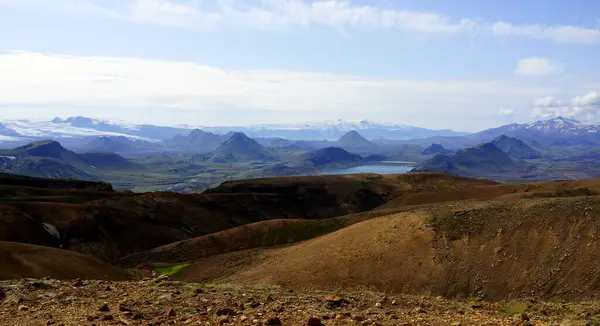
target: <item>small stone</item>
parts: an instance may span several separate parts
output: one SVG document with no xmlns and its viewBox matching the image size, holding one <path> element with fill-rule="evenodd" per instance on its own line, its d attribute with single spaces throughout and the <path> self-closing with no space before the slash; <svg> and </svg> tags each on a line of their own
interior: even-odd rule
<svg viewBox="0 0 600 326">
<path fill-rule="evenodd" d="M 530 317 L 525 313 L 522 313 L 521 315 L 521 319 L 524 321 L 530 321 Z"/>
<path fill-rule="evenodd" d="M 415 312 L 418 313 L 426 314 L 427 312 L 426 310 L 421 307 L 417 307 L 419 308 L 415 308 Z"/>
<path fill-rule="evenodd" d="M 391 305 L 397 305 L 397 301 L 395 300 L 394 299 L 391 303 Z"/>
<path fill-rule="evenodd" d="M 319 318 L 313 318 L 315 317 L 311 318 L 310 318 L 307 323 L 307 326 L 324 326 Z"/>
<path fill-rule="evenodd" d="M 383 307 L 382 303 L 378 302 L 374 305 L 376 306 L 374 307 L 381 308 Z"/>
<path fill-rule="evenodd" d="M 121 303 L 119 305 L 119 311 L 124 312 L 132 312 L 132 310 L 128 305 Z"/>
<path fill-rule="evenodd" d="M 268 317 L 266 321 L 266 325 L 282 325 L 282 324 L 281 320 L 278 317 L 274 316 L 270 316 L 272 317 Z"/>
<path fill-rule="evenodd" d="M 91 322 L 99 318 L 96 316 L 87 316 L 87 318 L 86 318 L 88 322 Z"/>
<path fill-rule="evenodd" d="M 77 279 L 73 284 L 74 287 L 81 287 L 85 285 L 83 281 L 81 279 Z"/>
<path fill-rule="evenodd" d="M 205 291 L 203 289 L 197 288 L 194 290 L 194 294 L 203 294 Z"/>
<path fill-rule="evenodd" d="M 234 310 L 230 308 L 222 308 L 224 309 L 220 309 L 216 311 L 217 316 L 235 316 L 236 314 L 235 310 Z"/>
<path fill-rule="evenodd" d="M 252 324 L 258 324 L 260 321 L 257 319 L 253 319 L 252 322 Z"/>
<path fill-rule="evenodd" d="M 104 290 L 105 291 L 112 291 L 112 288 L 110 286 L 106 286 Z"/>
<path fill-rule="evenodd" d="M 475 309 L 478 309 L 483 307 L 483 303 L 479 301 L 471 303 L 471 307 Z"/>
<path fill-rule="evenodd" d="M 103 312 L 109 312 L 110 310 L 108 303 L 104 303 L 98 310 L 98 311 Z"/>
<path fill-rule="evenodd" d="M 228 323 L 229 323 L 229 321 L 228 317 L 222 317 L 219 322 L 220 322 L 221 325 Z"/>
<path fill-rule="evenodd" d="M 247 316 L 243 315 L 241 316 L 240 316 L 239 320 L 241 321 L 245 321 L 249 318 Z"/>
<path fill-rule="evenodd" d="M 30 308 L 24 305 L 20 305 L 19 307 L 18 305 L 18 311 L 28 311 L 29 309 Z"/>
<path fill-rule="evenodd" d="M 101 320 L 104 321 L 111 321 L 115 318 L 111 315 L 105 315 L 101 317 Z"/>
<path fill-rule="evenodd" d="M 176 312 L 175 310 L 171 308 L 167 308 L 165 311 L 165 315 L 168 317 L 174 317 L 176 316 Z"/>
<path fill-rule="evenodd" d="M 451 326 L 462 326 L 462 322 L 458 321 L 456 321 L 452 323 Z"/>
</svg>

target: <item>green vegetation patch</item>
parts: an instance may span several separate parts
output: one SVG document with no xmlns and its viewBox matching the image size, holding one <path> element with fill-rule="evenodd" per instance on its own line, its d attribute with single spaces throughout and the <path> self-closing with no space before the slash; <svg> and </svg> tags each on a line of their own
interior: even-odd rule
<svg viewBox="0 0 600 326">
<path fill-rule="evenodd" d="M 189 264 L 185 263 L 184 264 L 172 265 L 173 266 L 163 267 L 158 267 L 154 270 L 160 275 L 173 276 L 175 275 L 185 268 L 189 266 Z"/>
<path fill-rule="evenodd" d="M 425 220 L 425 225 L 433 229 L 434 231 L 442 233 L 451 241 L 468 237 L 479 232 L 484 228 L 486 221 L 492 217 L 497 216 L 507 208 L 500 203 L 494 203 L 486 207 L 461 211 L 445 212 L 433 211 L 429 213 Z"/>
<path fill-rule="evenodd" d="M 510 316 L 521 315 L 525 313 L 528 307 L 528 303 L 521 301 L 509 301 L 504 307 L 504 311 L 507 316 Z"/>
</svg>

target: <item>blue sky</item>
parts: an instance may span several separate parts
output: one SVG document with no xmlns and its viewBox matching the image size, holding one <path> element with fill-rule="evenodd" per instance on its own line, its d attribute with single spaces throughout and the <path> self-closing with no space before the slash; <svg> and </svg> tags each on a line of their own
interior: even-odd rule
<svg viewBox="0 0 600 326">
<path fill-rule="evenodd" d="M 600 101 L 600 1 L 557 1 L 393 0 L 354 1 L 332 0 L 247 0 L 0 0 L 0 110 L 5 118 L 48 118 L 55 116 L 81 115 L 162 124 L 225 125 L 310 121 L 341 118 L 352 120 L 366 119 L 429 127 L 473 131 L 510 122 L 520 122 L 563 115 L 596 122 Z"/>
</svg>

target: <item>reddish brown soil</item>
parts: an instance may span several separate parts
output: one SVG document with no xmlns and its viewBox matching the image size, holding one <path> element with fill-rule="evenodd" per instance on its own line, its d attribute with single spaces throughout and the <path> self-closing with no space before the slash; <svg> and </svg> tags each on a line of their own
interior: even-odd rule
<svg viewBox="0 0 600 326">
<path fill-rule="evenodd" d="M 449 325 L 473 326 L 490 325 L 536 326 L 547 325 L 596 325 L 599 315 L 597 302 L 571 303 L 567 304 L 561 303 L 526 301 L 513 301 L 496 303 L 448 300 L 431 296 L 389 295 L 367 291 L 358 293 L 304 292 L 290 292 L 280 288 L 263 287 L 215 286 L 155 280 L 139 282 L 110 282 L 84 281 L 76 287 L 73 282 L 61 282 L 53 280 L 27 280 L 23 281 L 0 282 L 0 289 L 4 289 L 5 298 L 0 300 L 0 326 L 45 325 L 79 326 L 84 325 L 313 325 L 426 325 L 430 326 Z M 308 323 L 312 318 L 313 324 Z"/>
<path fill-rule="evenodd" d="M 368 220 L 318 238 L 283 248 L 239 252 L 202 259 L 176 276 L 180 280 L 279 285 L 299 289 L 370 289 L 398 293 L 421 293 L 426 290 L 437 295 L 497 299 L 512 297 L 569 298 L 595 298 L 600 288 L 597 277 L 600 273 L 600 221 L 596 218 L 600 213 L 600 198 L 592 196 L 515 201 L 455 203 L 434 206 L 426 209 Z M 434 226 L 424 224 L 436 215 L 440 222 Z"/>
</svg>

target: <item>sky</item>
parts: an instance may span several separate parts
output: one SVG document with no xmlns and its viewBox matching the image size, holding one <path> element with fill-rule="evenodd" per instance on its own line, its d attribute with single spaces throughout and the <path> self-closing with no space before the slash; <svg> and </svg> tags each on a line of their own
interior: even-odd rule
<svg viewBox="0 0 600 326">
<path fill-rule="evenodd" d="M 382 121 L 430 128 L 475 131 L 508 123 L 566 116 L 589 122 L 597 122 L 600 115 L 600 0 L 503 0 L 148 0 L 0 0 L 0 119 L 69 117 L 76 115 L 154 124 L 227 125 L 269 124 L 341 119 Z"/>
</svg>

